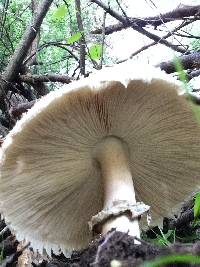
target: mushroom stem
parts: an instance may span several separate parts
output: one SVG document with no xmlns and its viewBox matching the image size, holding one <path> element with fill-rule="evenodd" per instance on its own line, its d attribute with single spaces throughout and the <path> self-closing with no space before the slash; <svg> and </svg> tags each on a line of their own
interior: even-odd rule
<svg viewBox="0 0 200 267">
<path fill-rule="evenodd" d="M 129 157 L 128 148 L 126 144 L 121 140 L 115 137 L 107 137 L 100 142 L 96 147 L 95 156 L 101 167 L 102 178 L 104 194 L 104 209 L 111 207 L 115 201 L 125 200 L 131 202 L 132 204 L 136 204 L 135 192 L 131 173 L 129 165 Z M 120 231 L 125 232 L 129 231 L 129 234 L 135 236 L 140 237 L 139 223 L 137 219 L 131 220 L 130 216 L 127 211 L 127 214 L 122 214 L 112 218 L 105 222 L 102 228 L 102 233 L 106 233 L 113 228 L 115 228 Z"/>
</svg>

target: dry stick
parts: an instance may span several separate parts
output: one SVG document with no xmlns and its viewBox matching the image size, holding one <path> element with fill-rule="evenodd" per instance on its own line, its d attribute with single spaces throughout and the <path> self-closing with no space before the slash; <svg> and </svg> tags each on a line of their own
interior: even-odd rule
<svg viewBox="0 0 200 267">
<path fill-rule="evenodd" d="M 194 52 L 194 53 L 186 55 L 183 55 L 178 58 L 181 60 L 184 69 L 189 69 L 200 68 L 200 52 Z M 172 61 L 165 61 L 167 62 L 162 62 L 156 65 L 156 67 L 158 67 L 162 69 L 163 70 L 168 73 L 172 73 L 176 71 L 175 69 L 174 62 Z"/>
<path fill-rule="evenodd" d="M 180 37 L 195 39 L 200 39 L 200 36 L 193 35 L 189 33 L 187 33 L 187 32 L 183 30 L 181 31 L 186 33 L 187 34 L 175 33 L 173 34 Z"/>
<path fill-rule="evenodd" d="M 144 26 L 150 25 L 156 27 L 161 25 L 161 24 L 177 20 L 180 20 L 191 17 L 196 16 L 196 17 L 195 21 L 199 19 L 198 15 L 200 11 L 200 5 L 196 5 L 198 6 L 186 6 L 178 7 L 175 9 L 169 12 L 162 14 L 162 21 L 160 17 L 160 16 L 147 17 L 141 18 L 135 18 L 129 17 L 129 20 L 130 24 L 126 25 L 119 23 L 106 27 L 105 30 L 106 35 L 112 34 L 114 32 L 120 31 L 127 28 L 131 27 L 132 24 L 136 24 L 141 27 L 146 27 Z M 102 29 L 97 29 L 91 32 L 94 34 L 100 34 L 102 33 Z"/>
<path fill-rule="evenodd" d="M 3 13 L 2 11 L 3 15 L 2 13 L 0 24 L 1 23 L 0 38 L 1 39 L 2 39 L 4 30 L 4 28 L 6 20 L 7 12 L 9 4 L 9 0 L 5 0 L 7 1 L 4 1 L 3 8 Z"/>
<path fill-rule="evenodd" d="M 10 227 L 6 226 L 0 231 L 0 236 L 2 236 L 9 228 Z M 3 143 L 3 139 L 0 139 L 0 144 Z"/>
<path fill-rule="evenodd" d="M 67 84 L 71 82 L 74 78 L 67 75 L 51 74 L 47 74 L 45 75 L 20 75 L 19 81 L 32 84 L 34 83 L 41 82 L 56 82 L 65 83 Z"/>
<path fill-rule="evenodd" d="M 13 118 L 17 118 L 22 115 L 22 113 L 26 112 L 29 109 L 34 105 L 36 101 L 34 100 L 29 102 L 23 103 L 21 103 L 14 107 L 12 107 L 9 111 L 9 112 Z"/>
<path fill-rule="evenodd" d="M 100 62 L 100 66 L 99 66 L 101 70 L 103 64 L 103 60 L 104 52 L 103 54 L 104 49 L 105 37 L 105 29 L 106 15 L 108 13 L 104 12 L 103 18 L 102 33 L 102 50 Z"/>
<path fill-rule="evenodd" d="M 27 28 L 22 37 L 20 42 L 11 59 L 3 75 L 4 79 L 9 82 L 13 82 L 16 78 L 18 76 L 19 70 L 20 72 L 19 66 L 22 66 L 23 62 L 23 61 L 28 53 L 29 49 L 39 30 L 43 20 L 53 0 L 44 0 L 39 4 L 32 22 Z M 4 101 L 3 95 L 3 90 L 4 90 L 6 93 L 9 89 L 9 87 L 7 83 L 3 83 L 2 88 L 4 89 L 0 90 L 0 102 Z"/>
<path fill-rule="evenodd" d="M 25 67 L 24 69 L 23 74 L 31 74 L 31 71 L 29 67 L 38 63 L 37 58 L 37 50 L 39 45 L 40 37 L 40 29 L 39 29 L 34 40 L 33 41 L 30 48 L 28 52 L 28 55 L 35 53 L 35 56 L 31 58 L 31 59 L 27 65 L 25 66 L 25 63 L 24 66 Z M 31 84 L 35 93 L 39 96 L 41 96 L 45 95 L 49 93 L 49 90 L 46 84 L 42 82 L 36 82 L 38 83 L 33 83 Z M 31 2 L 32 6 L 31 8 L 33 16 L 35 12 L 39 3 L 39 1 L 35 0 L 32 0 Z"/>
<path fill-rule="evenodd" d="M 81 75 L 85 76 L 85 57 L 86 53 L 85 48 L 86 50 L 86 45 L 84 33 L 84 29 L 82 21 L 81 12 L 81 5 L 80 0 L 75 0 L 76 11 L 76 15 L 78 27 L 79 31 L 82 35 L 79 42 L 80 46 L 80 71 Z"/>
<path fill-rule="evenodd" d="M 78 57 L 74 54 L 73 53 L 70 49 L 65 46 L 69 46 L 68 45 L 61 42 L 57 42 L 53 41 L 55 42 L 49 42 L 42 45 L 38 48 L 36 52 L 33 53 L 28 57 L 26 59 L 23 63 L 25 64 L 23 65 L 27 64 L 28 60 L 29 62 L 34 55 L 35 57 L 35 54 L 45 48 L 48 48 L 46 47 L 53 45 L 51 46 L 55 46 L 63 49 L 67 51 L 75 60 L 79 62 L 79 61 Z"/>
<path fill-rule="evenodd" d="M 115 230 L 114 230 L 110 232 L 106 235 L 106 236 L 103 242 L 98 247 L 95 259 L 95 261 L 89 265 L 93 266 L 98 266 L 99 262 L 100 255 L 102 250 L 106 245 L 110 238 L 111 239 L 115 233 Z"/>
<path fill-rule="evenodd" d="M 28 247 L 25 249 L 23 248 L 27 246 L 26 241 L 22 240 L 24 241 L 20 241 L 17 247 L 17 251 L 19 251 L 23 249 L 22 253 L 18 258 L 18 267 L 32 267 L 33 258 L 33 254 Z"/>
<path fill-rule="evenodd" d="M 2 261 L 0 266 L 2 267 L 13 266 L 14 263 L 17 262 L 18 258 L 23 252 L 24 250 L 30 246 L 30 242 L 25 245 L 25 246 L 15 253 L 14 253 L 11 255 L 7 257 Z"/>
<path fill-rule="evenodd" d="M 12 53 L 14 52 L 14 48 L 13 43 L 10 37 L 10 35 L 6 27 L 4 27 L 4 24 L 3 26 L 1 19 L 0 21 L 0 26 L 2 29 L 0 33 L 0 40 L 4 47 L 4 49 L 8 50 L 11 54 Z M 10 48 L 8 45 L 6 39 L 8 39 L 10 46 Z M 4 36 L 2 37 L 4 31 L 5 35 L 5 38 Z M 5 40 L 5 41 L 3 40 L 4 38 Z"/>
<path fill-rule="evenodd" d="M 161 13 L 159 11 L 158 17 L 159 15 L 160 20 L 165 27 L 168 31 L 170 34 L 171 32 L 170 27 L 169 29 L 165 21 L 164 20 L 164 19 Z M 180 46 L 184 47 L 184 45 L 178 40 L 176 36 L 173 36 L 175 40 L 179 43 Z M 158 10 L 157 6 L 155 4 L 152 0 L 149 0 L 152 5 Z M 185 46 L 186 51 L 187 50 L 187 46 Z"/>
<path fill-rule="evenodd" d="M 142 52 L 146 50 L 150 47 L 155 46 L 153 45 L 159 44 L 159 42 L 155 42 L 155 41 L 151 43 L 142 47 L 131 54 L 128 58 L 121 60 L 118 61 L 117 64 L 121 63 L 133 58 L 133 57 Z M 177 31 L 186 26 L 194 22 L 195 21 L 185 21 L 182 23 L 177 27 L 172 30 L 167 34 L 161 37 L 160 36 L 160 40 L 162 39 L 166 39 L 172 35 Z"/>
<path fill-rule="evenodd" d="M 188 80 L 191 80 L 192 78 L 200 76 L 200 69 L 196 70 L 195 70 L 189 73 L 188 76 Z"/>
<path fill-rule="evenodd" d="M 132 24 L 131 27 L 138 32 L 142 34 L 155 41 L 155 42 L 159 42 L 164 45 L 168 47 L 169 47 L 175 51 L 182 53 L 185 53 L 187 50 L 177 46 L 178 45 L 173 45 L 173 44 L 169 42 L 164 39 L 160 39 L 160 37 L 146 30 L 139 26 L 135 23 L 136 24 Z M 115 11 L 111 9 L 112 8 L 106 6 L 105 4 L 98 0 L 90 0 L 90 1 L 95 3 L 105 10 L 107 12 L 116 19 L 118 20 L 125 25 L 127 25 L 127 19 L 122 16 Z"/>
</svg>

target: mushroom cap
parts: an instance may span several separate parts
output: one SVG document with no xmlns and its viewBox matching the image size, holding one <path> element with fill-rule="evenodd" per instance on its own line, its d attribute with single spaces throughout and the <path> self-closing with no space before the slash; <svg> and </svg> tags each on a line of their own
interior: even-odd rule
<svg viewBox="0 0 200 267">
<path fill-rule="evenodd" d="M 44 248 L 49 251 L 80 249 L 88 244 L 92 237 L 87 222 L 103 208 L 103 190 L 101 182 L 101 170 L 93 158 L 93 151 L 97 143 L 107 136 L 114 136 L 123 140 L 128 145 L 130 156 L 130 164 L 137 200 L 151 206 L 152 218 L 155 225 L 162 217 L 167 215 L 189 196 L 200 188 L 200 153 L 199 128 L 194 119 L 191 109 L 186 100 L 177 93 L 180 88 L 179 84 L 161 71 L 150 67 L 122 64 L 113 68 L 107 68 L 90 77 L 73 83 L 51 93 L 39 100 L 22 118 L 8 135 L 3 143 L 1 153 L 1 167 L 0 192 L 1 210 L 7 222 L 16 233 L 18 239 L 26 239 L 30 241 L 32 246 L 40 250 Z"/>
</svg>

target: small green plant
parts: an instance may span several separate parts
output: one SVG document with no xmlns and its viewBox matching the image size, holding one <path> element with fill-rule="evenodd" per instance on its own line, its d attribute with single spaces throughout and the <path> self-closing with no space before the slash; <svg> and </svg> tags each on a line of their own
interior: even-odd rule
<svg viewBox="0 0 200 267">
<path fill-rule="evenodd" d="M 171 244 L 175 242 L 175 230 L 168 230 L 168 231 L 165 235 L 163 232 L 159 227 L 160 233 L 161 234 L 156 234 L 156 241 L 155 241 L 158 245 L 165 246 L 170 246 Z"/>
<path fill-rule="evenodd" d="M 175 255 L 169 255 L 157 258 L 151 261 L 148 261 L 142 264 L 141 267 L 160 267 L 167 264 L 180 263 L 182 263 L 187 264 L 185 263 L 192 264 L 200 264 L 200 257 L 190 254 L 184 255 L 186 254 L 177 254 Z"/>
<path fill-rule="evenodd" d="M 163 233 L 162 229 L 159 226 L 159 229 L 160 233 L 156 233 L 156 232 L 152 230 L 156 236 L 156 238 L 151 239 L 147 238 L 144 234 L 143 239 L 147 240 L 147 241 L 152 243 L 152 242 L 157 245 L 162 246 L 169 246 L 175 242 L 175 236 L 176 238 L 175 231 L 176 230 L 168 230 L 168 232 L 167 233 Z"/>
<path fill-rule="evenodd" d="M 189 91 L 188 84 L 188 80 L 186 72 L 184 70 L 181 60 L 177 57 L 175 56 L 173 60 L 176 72 L 177 72 L 180 80 L 181 81 L 183 82 L 186 94 L 190 96 Z"/>
<path fill-rule="evenodd" d="M 184 85 L 185 91 L 186 96 L 189 102 L 195 118 L 198 124 L 200 124 L 200 109 L 198 105 L 194 104 L 194 97 L 191 95 L 188 83 L 189 82 L 187 77 L 187 73 L 184 70 L 181 60 L 177 57 L 175 56 L 173 60 L 176 72 L 177 72 L 179 77 L 180 81 L 182 81 Z"/>
<path fill-rule="evenodd" d="M 194 197 L 194 209 L 193 207 L 194 211 L 194 220 L 193 225 L 194 227 L 200 225 L 200 192 L 197 192 Z"/>
</svg>

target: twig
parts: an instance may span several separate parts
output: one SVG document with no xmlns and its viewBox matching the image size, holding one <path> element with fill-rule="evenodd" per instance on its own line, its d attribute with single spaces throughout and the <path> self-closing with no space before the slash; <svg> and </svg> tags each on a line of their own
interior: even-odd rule
<svg viewBox="0 0 200 267">
<path fill-rule="evenodd" d="M 142 47 L 131 54 L 128 58 L 118 61 L 117 63 L 121 63 L 133 58 L 133 57 L 142 52 L 148 49 L 148 48 L 153 46 L 159 44 L 159 42 L 155 42 L 156 41 L 149 43 L 149 44 Z M 178 26 L 165 35 L 161 37 L 160 36 L 160 40 L 162 39 L 166 39 L 168 38 L 177 31 L 186 26 L 194 22 L 192 21 L 185 21 L 183 22 Z"/>
<path fill-rule="evenodd" d="M 9 228 L 10 227 L 6 226 L 0 231 L 0 236 L 2 236 Z M 0 144 L 3 143 L 3 139 L 0 139 Z"/>
<path fill-rule="evenodd" d="M 23 103 L 21 103 L 14 107 L 11 107 L 9 111 L 10 115 L 14 118 L 16 118 L 20 117 L 20 116 L 34 105 L 36 101 L 34 100 L 29 102 Z"/>
<path fill-rule="evenodd" d="M 73 78 L 68 76 L 68 75 L 51 74 L 47 74 L 45 75 L 20 75 L 19 80 L 22 82 L 33 84 L 39 82 L 56 82 L 65 83 L 69 83 L 73 80 L 74 80 Z"/>
<path fill-rule="evenodd" d="M 200 52 L 195 52 L 193 53 L 188 55 L 184 55 L 179 57 L 182 63 L 183 67 L 185 70 L 189 69 L 200 68 Z M 173 61 L 168 61 L 166 62 L 160 62 L 162 63 L 155 65 L 163 70 L 168 73 L 172 73 L 176 71 Z"/>
<path fill-rule="evenodd" d="M 136 24 L 141 27 L 146 27 L 144 26 L 150 25 L 156 27 L 160 26 L 161 24 L 177 20 L 187 19 L 188 20 L 191 18 L 193 20 L 195 16 L 195 20 L 199 20 L 200 18 L 200 5 L 194 6 L 186 6 L 182 5 L 184 6 L 179 6 L 175 9 L 169 12 L 162 14 L 162 21 L 159 15 L 158 16 L 148 17 L 141 18 L 129 17 L 129 21 L 130 23 L 126 25 L 122 23 L 118 23 L 113 25 L 111 25 L 105 28 L 105 34 L 108 35 L 113 33 L 130 27 L 134 24 Z M 91 32 L 94 34 L 100 34 L 102 33 L 102 29 L 97 29 Z"/>
<path fill-rule="evenodd" d="M 35 56 L 36 53 L 41 51 L 41 50 L 50 46 L 55 46 L 65 50 L 78 62 L 79 62 L 79 60 L 77 56 L 68 48 L 66 47 L 67 45 L 59 41 L 55 42 L 57 41 L 52 41 L 54 42 L 49 42 L 42 45 L 38 48 L 36 52 L 33 53 L 28 57 L 26 59 L 23 63 L 24 65 L 31 60 L 31 58 Z"/>
<path fill-rule="evenodd" d="M 148 246 L 152 246 L 152 244 L 146 241 L 135 236 L 134 235 L 134 239 L 141 243 L 142 244 Z"/>
<path fill-rule="evenodd" d="M 188 80 L 191 80 L 192 78 L 200 76 L 200 69 L 192 71 L 189 73 L 188 74 Z"/>
<path fill-rule="evenodd" d="M 102 33 L 102 50 L 100 62 L 99 66 L 101 70 L 103 64 L 103 60 L 104 52 L 103 54 L 104 50 L 105 36 L 105 29 L 106 15 L 108 13 L 104 12 L 103 18 Z"/>
<path fill-rule="evenodd" d="M 131 27 L 138 32 L 157 42 L 158 42 L 168 47 L 169 47 L 175 51 L 182 53 L 185 53 L 187 50 L 180 47 L 169 42 L 164 39 L 162 39 L 158 36 L 152 33 L 137 25 L 137 23 L 133 23 L 130 27 Z M 127 19 L 122 16 L 115 11 L 108 7 L 103 3 L 99 0 L 91 0 L 91 2 L 93 2 L 100 6 L 102 8 L 112 16 L 116 19 L 118 20 L 126 26 L 128 24 Z"/>
<path fill-rule="evenodd" d="M 167 29 L 169 33 L 171 33 L 172 36 L 173 34 L 173 33 L 170 28 L 169 29 L 164 19 L 162 14 L 159 12 L 158 17 L 159 15 L 160 20 L 162 23 L 162 25 L 164 25 L 166 29 Z M 173 36 L 175 40 L 179 43 L 180 46 L 184 47 L 184 45 L 175 37 L 177 36 Z M 151 0 L 149 0 L 150 2 L 154 7 L 154 9 L 155 7 L 157 11 L 158 9 L 155 3 Z M 187 51 L 187 46 L 185 48 Z"/>
<path fill-rule="evenodd" d="M 75 0 L 76 14 L 77 21 L 79 32 L 81 33 L 81 37 L 79 42 L 80 46 L 80 71 L 81 75 L 85 76 L 85 57 L 86 53 L 85 48 L 86 50 L 86 45 L 84 33 L 84 29 L 81 14 L 81 4 L 80 0 Z"/>
<path fill-rule="evenodd" d="M 94 262 L 90 264 L 90 266 L 94 266 L 98 267 L 100 255 L 102 251 L 106 246 L 106 245 L 110 238 L 111 239 L 115 233 L 115 230 L 114 230 L 110 232 L 106 235 L 106 236 L 104 240 L 98 247 L 96 255 L 95 260 Z"/>
<path fill-rule="evenodd" d="M 20 256 L 25 249 L 29 247 L 30 243 L 29 243 L 21 249 L 15 253 L 13 253 L 13 254 L 9 256 L 1 262 L 1 267 L 6 267 L 11 266 L 11 264 L 17 261 L 19 256 Z"/>
</svg>

